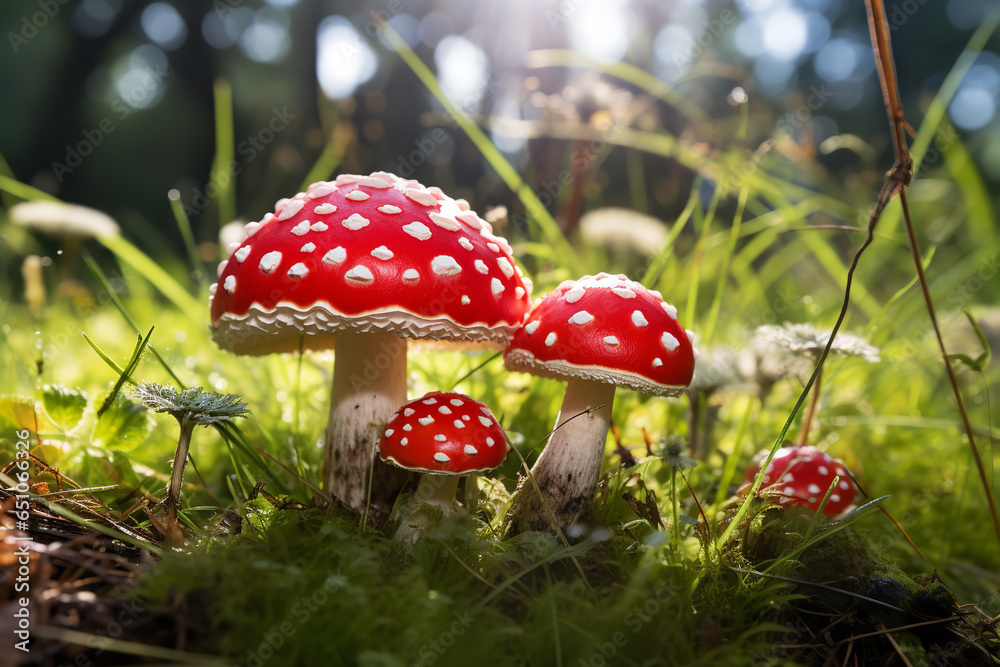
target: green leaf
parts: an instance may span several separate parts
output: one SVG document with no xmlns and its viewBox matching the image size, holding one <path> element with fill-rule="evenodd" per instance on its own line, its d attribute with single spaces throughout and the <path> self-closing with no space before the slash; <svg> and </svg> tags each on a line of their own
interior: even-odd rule
<svg viewBox="0 0 1000 667">
<path fill-rule="evenodd" d="M 76 427 L 82 419 L 84 411 L 87 405 L 88 398 L 86 394 L 78 389 L 70 389 L 62 385 L 45 385 L 42 389 L 42 402 L 45 410 L 54 423 L 61 427 L 65 431 L 69 431 Z"/>
<path fill-rule="evenodd" d="M 111 403 L 106 411 L 98 418 L 91 436 L 91 440 L 93 444 L 113 450 L 128 451 L 142 443 L 151 432 L 154 424 L 152 419 L 145 407 L 137 404 L 126 398 L 120 396 Z"/>
</svg>

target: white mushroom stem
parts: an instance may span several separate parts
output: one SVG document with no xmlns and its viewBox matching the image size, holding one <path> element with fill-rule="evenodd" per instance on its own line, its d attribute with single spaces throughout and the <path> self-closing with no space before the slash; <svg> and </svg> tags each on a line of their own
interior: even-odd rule
<svg viewBox="0 0 1000 667">
<path fill-rule="evenodd" d="M 519 493 L 520 497 L 513 510 L 515 524 L 535 530 L 551 530 L 552 520 L 546 510 L 546 505 L 559 527 L 565 528 L 575 523 L 591 502 L 600 473 L 611 416 L 616 385 L 582 379 L 570 379 L 557 421 L 557 427 L 531 470 L 532 475 L 541 493 L 541 498 L 529 479 L 524 482 Z"/>
<path fill-rule="evenodd" d="M 364 511 L 367 500 L 368 480 L 376 455 L 380 432 L 385 422 L 406 400 L 406 340 L 391 334 L 346 332 L 337 334 L 330 417 L 326 431 L 323 470 L 325 486 L 329 493 L 357 511 Z M 373 478 L 372 503 L 383 510 L 388 509 L 405 480 L 405 473 L 379 462 Z"/>
<path fill-rule="evenodd" d="M 417 502 L 436 506 L 440 508 L 444 516 L 448 516 L 451 512 L 454 503 L 458 485 L 459 475 L 437 475 L 423 474 L 420 478 L 414 498 Z"/>
<path fill-rule="evenodd" d="M 453 507 L 459 479 L 459 475 L 440 475 L 422 474 L 417 489 L 411 501 L 403 508 L 401 521 L 393 536 L 394 541 L 411 547 L 420 537 L 431 523 L 431 518 L 424 505 L 431 505 L 441 509 L 443 516 L 449 516 Z"/>
</svg>

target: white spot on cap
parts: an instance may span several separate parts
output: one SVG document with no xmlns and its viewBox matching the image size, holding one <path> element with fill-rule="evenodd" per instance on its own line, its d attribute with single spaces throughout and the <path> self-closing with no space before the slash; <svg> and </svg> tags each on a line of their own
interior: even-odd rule
<svg viewBox="0 0 1000 667">
<path fill-rule="evenodd" d="M 263 255 L 259 263 L 260 270 L 268 274 L 272 273 L 280 263 L 282 256 L 281 252 L 277 251 L 273 251 Z"/>
<path fill-rule="evenodd" d="M 846 480 L 842 480 L 838 485 L 840 489 L 846 490 L 850 488 L 850 484 Z"/>
<path fill-rule="evenodd" d="M 569 318 L 568 322 L 572 324 L 583 325 L 588 323 L 594 320 L 594 316 L 584 309 L 575 313 Z"/>
<path fill-rule="evenodd" d="M 810 484 L 807 489 L 810 494 L 819 494 L 821 491 L 821 489 L 818 485 L 814 484 Z"/>
<path fill-rule="evenodd" d="M 388 424 L 394 421 L 399 417 L 398 413 L 395 413 L 388 419 L 386 423 Z"/>
<path fill-rule="evenodd" d="M 467 415 L 462 415 L 462 419 L 465 421 L 470 421 L 471 419 L 471 417 L 470 416 L 466 414 Z"/>
<path fill-rule="evenodd" d="M 436 441 L 443 442 L 447 441 L 447 437 L 443 434 L 437 434 L 433 437 Z"/>
<path fill-rule="evenodd" d="M 386 429 L 384 432 L 384 436 L 389 437 L 394 433 L 394 430 L 392 429 Z"/>
<path fill-rule="evenodd" d="M 675 320 L 677 319 L 677 309 L 673 306 L 665 302 L 662 302 L 662 306 L 665 311 L 668 315 L 670 317 Z"/>
<path fill-rule="evenodd" d="M 429 227 L 423 223 L 414 221 L 407 225 L 403 225 L 403 231 L 405 232 L 414 238 L 424 242 L 431 237 L 431 231 Z"/>
<path fill-rule="evenodd" d="M 546 346 L 551 346 L 555 343 L 557 338 L 555 332 L 550 332 L 545 339 L 544 342 Z"/>
<path fill-rule="evenodd" d="M 412 424 L 404 424 L 402 428 L 403 428 L 403 430 L 408 432 L 412 430 Z"/>
<path fill-rule="evenodd" d="M 663 365 L 662 359 L 658 358 L 654 358 L 652 362 L 652 367 L 657 368 Z"/>
<path fill-rule="evenodd" d="M 320 205 L 313 208 L 313 212 L 318 215 L 327 215 L 336 212 L 337 206 L 331 203 L 324 203 Z"/>
<path fill-rule="evenodd" d="M 214 297 L 214 296 L 217 292 L 218 288 L 218 284 L 214 283 L 209 286 L 209 291 L 210 295 Z"/>
<path fill-rule="evenodd" d="M 535 320 L 525 325 L 525 330 L 528 335 L 533 334 L 540 324 L 540 320 Z"/>
<path fill-rule="evenodd" d="M 233 294 L 235 290 L 236 284 L 236 280 L 234 276 L 230 274 L 225 280 L 223 286 L 228 293 Z"/>
<path fill-rule="evenodd" d="M 669 351 L 673 351 L 678 347 L 680 343 L 673 335 L 668 332 L 664 332 L 661 337 L 661 342 L 664 347 Z"/>
<path fill-rule="evenodd" d="M 311 231 L 316 232 L 324 232 L 329 229 L 328 225 L 323 222 L 315 222 L 310 227 Z"/>
<path fill-rule="evenodd" d="M 277 219 L 281 221 L 285 220 L 295 215 L 301 211 L 305 204 L 304 200 L 293 200 L 288 202 L 277 216 Z"/>
<path fill-rule="evenodd" d="M 492 242 L 487 242 L 487 246 L 491 251 L 496 252 L 500 252 L 500 248 L 497 244 Z"/>
<path fill-rule="evenodd" d="M 437 200 L 428 192 L 412 188 L 407 188 L 404 192 L 405 196 L 419 204 L 426 206 L 437 206 Z"/>
<path fill-rule="evenodd" d="M 459 399 L 450 399 L 450 404 L 457 407 L 464 405 L 463 401 Z"/>
<path fill-rule="evenodd" d="M 451 409 L 446 406 L 443 405 L 438 408 L 438 411 L 442 414 L 448 415 L 452 414 L 452 413 Z"/>
<path fill-rule="evenodd" d="M 358 185 L 362 185 L 379 189 L 385 189 L 390 187 L 390 183 L 379 176 L 364 176 L 357 181 Z"/>
<path fill-rule="evenodd" d="M 625 288 L 612 288 L 612 292 L 621 297 L 627 299 L 631 299 L 636 297 L 636 294 L 633 290 Z"/>
<path fill-rule="evenodd" d="M 375 257 L 382 260 L 387 260 L 391 259 L 395 255 L 384 244 L 372 250 L 370 254 Z"/>
<path fill-rule="evenodd" d="M 437 403 L 437 400 L 434 398 L 428 398 L 430 399 L 423 400 L 422 403 L 426 405 L 433 405 Z"/>
<path fill-rule="evenodd" d="M 384 205 L 380 206 L 376 209 L 385 214 L 393 215 L 399 213 L 403 210 L 396 206 L 389 204 Z"/>
<path fill-rule="evenodd" d="M 638 327 L 644 327 L 648 325 L 648 322 L 641 311 L 637 310 L 634 310 L 631 316 L 631 319 L 634 325 Z"/>
<path fill-rule="evenodd" d="M 526 293 L 524 288 L 518 285 L 515 289 L 515 298 L 517 299 L 521 299 L 525 294 Z"/>
<path fill-rule="evenodd" d="M 696 359 L 700 356 L 700 350 L 697 348 L 692 348 L 693 358 Z"/>
<path fill-rule="evenodd" d="M 223 260 L 218 264 L 217 269 L 217 276 L 220 277 L 225 270 L 228 264 L 228 260 Z"/>
<path fill-rule="evenodd" d="M 614 336 L 607 336 L 603 338 L 604 343 L 610 346 L 617 346 L 621 343 L 618 338 Z"/>
<path fill-rule="evenodd" d="M 300 252 L 310 253 L 314 251 L 316 247 L 312 242 L 308 242 L 301 247 Z"/>
<path fill-rule="evenodd" d="M 495 443 L 494 439 L 491 437 L 487 437 L 486 439 L 486 443 L 488 447 L 492 447 Z"/>
<path fill-rule="evenodd" d="M 245 225 L 244 230 L 247 236 L 250 237 L 254 235 L 261 227 L 261 222 L 250 222 Z"/>
<path fill-rule="evenodd" d="M 497 297 L 505 290 L 505 286 L 501 282 L 499 279 L 495 277 L 491 279 L 491 290 L 494 296 Z"/>
<path fill-rule="evenodd" d="M 568 303 L 576 303 L 581 298 L 585 295 L 585 289 L 580 286 L 576 286 L 567 291 L 563 296 L 564 300 Z"/>
<path fill-rule="evenodd" d="M 233 242 L 227 245 L 226 251 L 228 255 L 232 255 L 240 246 L 240 242 Z"/>
<path fill-rule="evenodd" d="M 457 419 L 453 421 L 454 426 L 458 429 L 465 428 L 465 424 L 459 419 Z"/>
<path fill-rule="evenodd" d="M 474 446 L 470 445 L 465 445 L 463 450 L 466 455 L 473 456 L 478 454 L 478 450 Z"/>
<path fill-rule="evenodd" d="M 488 427 L 492 426 L 492 421 L 488 418 L 484 416 L 478 416 L 478 419 L 480 422 L 484 427 Z"/>
<path fill-rule="evenodd" d="M 415 281 L 420 279 L 420 273 L 415 269 L 410 268 L 403 272 L 402 277 L 405 280 L 411 280 Z"/>
<path fill-rule="evenodd" d="M 685 328 L 685 333 L 689 342 L 692 343 L 694 342 L 695 335 L 693 331 L 687 330 Z"/>
<path fill-rule="evenodd" d="M 346 250 L 342 247 L 337 247 L 330 250 L 323 256 L 322 261 L 328 264 L 338 264 L 346 259 Z"/>
<path fill-rule="evenodd" d="M 824 476 L 829 474 L 829 469 L 825 466 L 821 466 L 823 465 L 817 467 L 817 471 L 822 475 L 824 475 Z"/>
<path fill-rule="evenodd" d="M 425 417 L 419 418 L 417 420 L 421 425 L 426 426 L 434 422 L 434 421 L 433 417 L 429 416 Z"/>
<path fill-rule="evenodd" d="M 450 276 L 459 274 L 462 270 L 462 268 L 453 257 L 446 255 L 440 255 L 433 258 L 431 264 L 432 269 L 436 274 Z"/>
<path fill-rule="evenodd" d="M 299 236 L 306 234 L 310 228 L 310 223 L 308 220 L 304 220 L 296 225 L 290 230 L 292 234 Z"/>
<path fill-rule="evenodd" d="M 830 501 L 835 503 L 840 501 L 841 499 L 840 495 L 835 493 L 830 496 Z"/>
<path fill-rule="evenodd" d="M 507 278 L 511 278 L 514 274 L 514 270 L 513 267 L 508 260 L 504 257 L 497 258 L 497 263 L 499 267 L 502 272 Z"/>
<path fill-rule="evenodd" d="M 356 265 L 345 274 L 345 278 L 350 281 L 361 282 L 369 282 L 373 281 L 373 275 L 369 269 L 362 265 Z"/>
<path fill-rule="evenodd" d="M 406 437 L 402 437 L 400 441 L 400 445 L 405 447 L 408 443 L 408 438 Z"/>
<path fill-rule="evenodd" d="M 404 416 L 412 416 L 415 412 L 415 410 L 411 408 L 405 408 L 404 411 Z"/>
<path fill-rule="evenodd" d="M 244 262 L 251 251 L 251 246 L 243 246 L 236 251 L 234 255 L 235 259 L 240 263 Z"/>
<path fill-rule="evenodd" d="M 331 185 L 325 185 L 314 188 L 307 194 L 307 198 L 314 199 L 326 196 L 334 192 L 336 188 Z"/>
<path fill-rule="evenodd" d="M 429 213 L 429 218 L 438 226 L 450 231 L 457 231 L 461 229 L 461 225 L 457 220 L 437 213 Z"/>
<path fill-rule="evenodd" d="M 474 247 L 470 240 L 466 237 L 459 237 L 459 244 L 465 249 L 469 251 L 473 250 Z"/>
<path fill-rule="evenodd" d="M 345 198 L 350 200 L 359 202 L 368 200 L 371 196 L 366 193 L 359 190 L 354 190 L 345 195 Z"/>
<path fill-rule="evenodd" d="M 287 275 L 292 278 L 298 279 L 303 277 L 308 274 L 308 269 L 305 264 L 300 262 L 295 264 L 288 270 Z"/>
<path fill-rule="evenodd" d="M 480 219 L 478 215 L 466 208 L 455 217 L 477 230 L 480 230 L 483 226 L 484 221 Z M 465 200 L 456 200 L 460 202 Z M 465 206 L 468 206 L 467 201 Z"/>
<path fill-rule="evenodd" d="M 488 274 L 489 270 L 487 266 L 484 261 L 480 259 L 476 259 L 474 262 L 475 269 L 482 274 Z"/>
<path fill-rule="evenodd" d="M 461 303 L 464 305 L 468 305 L 472 302 L 471 301 L 470 297 L 467 295 L 462 295 L 461 299 Z"/>
<path fill-rule="evenodd" d="M 450 461 L 450 457 L 444 453 L 440 452 L 435 453 L 433 458 L 438 462 L 445 463 Z"/>
<path fill-rule="evenodd" d="M 343 221 L 342 225 L 346 228 L 352 231 L 357 231 L 369 225 L 370 221 L 366 218 L 356 213 L 354 213 Z"/>
</svg>

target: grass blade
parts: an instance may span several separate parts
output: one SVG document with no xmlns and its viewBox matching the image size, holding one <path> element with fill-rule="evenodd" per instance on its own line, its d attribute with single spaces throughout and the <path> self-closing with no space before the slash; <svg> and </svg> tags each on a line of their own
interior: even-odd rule
<svg viewBox="0 0 1000 667">
<path fill-rule="evenodd" d="M 380 21 L 383 32 L 393 47 L 429 91 L 433 94 L 472 141 L 504 182 L 517 196 L 525 207 L 529 220 L 536 225 L 540 234 L 557 252 L 561 264 L 571 268 L 574 274 L 579 274 L 582 269 L 580 258 L 570 245 L 555 220 L 544 206 L 535 192 L 526 184 L 518 173 L 486 135 L 461 108 L 452 103 L 444 92 L 435 76 L 391 26 Z"/>
</svg>

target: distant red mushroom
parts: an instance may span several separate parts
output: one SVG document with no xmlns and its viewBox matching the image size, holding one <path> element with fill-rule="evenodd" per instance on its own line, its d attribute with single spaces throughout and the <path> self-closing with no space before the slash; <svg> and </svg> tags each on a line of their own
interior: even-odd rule
<svg viewBox="0 0 1000 667">
<path fill-rule="evenodd" d="M 449 199 L 440 189 L 378 171 L 368 176 L 339 175 L 335 182 L 315 182 L 306 192 L 278 202 L 274 213 L 246 226 L 248 238 L 231 248 L 232 257 L 219 265 L 219 284 L 211 286 L 213 337 L 221 347 L 243 354 L 282 352 L 336 347 L 331 407 L 324 452 L 324 483 L 329 492 L 357 510 L 364 509 L 367 483 L 382 423 L 406 400 L 406 337 L 505 344 L 530 307 L 530 284 L 515 266 L 509 245 L 462 200 Z M 373 483 L 373 503 L 386 510 L 391 499 L 379 485 L 382 470 Z"/>
<path fill-rule="evenodd" d="M 381 460 L 407 470 L 423 473 L 416 501 L 437 506 L 447 516 L 452 510 L 459 477 L 486 472 L 502 464 L 507 453 L 507 441 L 503 430 L 490 410 L 483 404 L 463 394 L 431 392 L 404 405 L 386 421 L 379 443 L 379 455 Z M 407 518 L 411 529 L 423 527 L 426 517 L 420 515 Z M 404 530 L 403 534 L 412 536 L 413 532 Z"/>
<path fill-rule="evenodd" d="M 854 503 L 856 492 L 852 479 L 842 462 L 811 446 L 790 446 L 780 448 L 766 469 L 758 495 L 773 497 L 782 505 L 805 506 L 816 512 L 835 477 L 840 478 L 824 509 L 824 515 L 837 516 Z M 764 450 L 755 457 L 745 474 L 745 485 L 753 483 L 768 452 Z"/>
<path fill-rule="evenodd" d="M 693 334 L 679 325 L 676 309 L 664 301 L 659 292 L 652 291 L 622 275 L 599 274 L 565 282 L 534 305 L 524 325 L 515 334 L 505 352 L 506 368 L 569 382 L 553 435 L 531 470 L 543 499 L 562 528 L 576 521 L 590 501 L 599 478 L 616 386 L 622 386 L 646 393 L 664 396 L 678 395 L 692 379 L 697 351 L 692 344 Z M 524 520 L 535 530 L 549 527 L 548 515 L 531 485 L 525 483 L 514 511 L 516 521 Z"/>
</svg>

